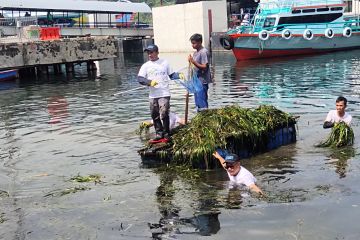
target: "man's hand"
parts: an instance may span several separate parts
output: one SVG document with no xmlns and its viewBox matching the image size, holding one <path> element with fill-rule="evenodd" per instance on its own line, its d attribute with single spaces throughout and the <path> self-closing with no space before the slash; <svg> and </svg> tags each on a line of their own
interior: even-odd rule
<svg viewBox="0 0 360 240">
<path fill-rule="evenodd" d="M 150 83 L 151 88 L 152 87 L 156 87 L 154 86 L 158 85 L 158 82 L 154 80 L 153 79 Z"/>
<path fill-rule="evenodd" d="M 194 65 L 194 60 L 191 54 L 188 56 L 188 59 L 189 63 L 193 63 Z"/>
<path fill-rule="evenodd" d="M 141 123 L 140 126 L 142 128 L 150 128 L 153 124 L 151 122 L 145 121 Z"/>
<path fill-rule="evenodd" d="M 179 73 L 179 79 L 183 80 L 187 79 L 185 77 L 185 74 L 181 73 Z"/>
</svg>

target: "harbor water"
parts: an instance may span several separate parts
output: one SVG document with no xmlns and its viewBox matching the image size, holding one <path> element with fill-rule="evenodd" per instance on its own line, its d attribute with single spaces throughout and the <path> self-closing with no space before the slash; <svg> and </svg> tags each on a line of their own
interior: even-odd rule
<svg viewBox="0 0 360 240">
<path fill-rule="evenodd" d="M 122 55 L 118 58 L 99 62 L 97 71 L 88 75 L 85 66 L 76 66 L 74 75 L 59 74 L 35 79 L 29 78 L 0 84 L 0 239 L 232 239 L 333 239 L 360 240 L 360 157 L 359 153 L 360 137 L 359 131 L 360 101 L 360 50 L 321 55 L 237 62 L 230 52 L 213 53 L 212 70 L 214 81 L 209 90 L 209 106 L 213 108 L 234 104 L 250 108 L 265 104 L 269 104 L 299 117 L 297 128 L 297 142 L 251 158 L 242 160 L 242 164 L 253 173 L 267 197 L 259 198 L 242 189 L 229 189 L 226 172 L 222 169 L 196 172 L 175 169 L 143 163 L 137 152 L 144 144 L 149 136 L 136 134 L 141 122 L 149 119 L 148 89 L 139 87 L 136 78 L 138 70 L 148 56 L 141 54 Z M 335 108 L 335 100 L 340 94 L 348 98 L 348 111 L 352 114 L 355 137 L 355 146 L 340 149 L 318 148 L 313 146 L 328 137 L 330 131 L 321 128 L 327 112 Z M 171 110 L 184 118 L 185 90 L 174 82 L 171 85 Z M 169 61 L 174 70 L 186 67 L 187 54 L 159 54 Z M 87 176 L 91 174 L 101 175 L 100 182 L 78 182 L 70 180 L 77 176 Z M 190 117 L 196 115 L 192 96 L 190 102 Z"/>
</svg>

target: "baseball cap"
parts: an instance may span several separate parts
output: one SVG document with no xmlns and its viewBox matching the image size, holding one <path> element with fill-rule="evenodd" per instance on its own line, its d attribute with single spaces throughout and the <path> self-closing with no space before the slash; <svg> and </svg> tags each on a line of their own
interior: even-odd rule
<svg viewBox="0 0 360 240">
<path fill-rule="evenodd" d="M 144 50 L 144 52 L 147 51 L 154 52 L 158 52 L 158 46 L 154 44 L 151 44 L 147 46 Z"/>
<path fill-rule="evenodd" d="M 240 160 L 240 157 L 239 159 L 238 155 L 230 153 L 231 154 L 227 154 L 225 158 L 224 157 L 225 163 L 234 163 Z"/>
</svg>

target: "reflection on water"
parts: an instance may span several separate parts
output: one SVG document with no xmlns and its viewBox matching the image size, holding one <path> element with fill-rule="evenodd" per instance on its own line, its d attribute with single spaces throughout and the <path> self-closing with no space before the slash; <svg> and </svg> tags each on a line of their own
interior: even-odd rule
<svg viewBox="0 0 360 240">
<path fill-rule="evenodd" d="M 241 163 L 255 175 L 258 184 L 267 194 L 267 198 L 256 198 L 243 189 L 229 189 L 227 176 L 224 170 L 202 172 L 195 180 L 188 175 L 182 175 L 169 169 L 147 168 L 137 153 L 145 142 L 136 133 L 140 123 L 150 118 L 147 89 L 115 95 L 120 92 L 139 87 L 136 78 L 139 68 L 146 58 L 144 54 L 125 54 L 116 59 L 99 62 L 98 71 L 88 74 L 85 66 L 75 66 L 74 74 L 63 73 L 37 79 L 24 79 L 9 86 L 0 86 L 0 219 L 0 239 L 135 239 L 164 238 L 195 239 L 205 235 L 210 239 L 229 239 L 239 235 L 246 239 L 314 239 L 360 239 L 357 224 L 360 220 L 358 209 L 360 194 L 360 174 L 358 121 L 360 108 L 360 50 L 315 56 L 236 62 L 231 53 L 213 53 L 213 69 L 215 83 L 209 88 L 209 103 L 212 108 L 232 104 L 238 104 L 244 107 L 255 107 L 261 104 L 271 104 L 285 111 L 299 116 L 297 142 L 249 159 L 243 159 Z M 354 147 L 335 150 L 314 148 L 315 144 L 326 138 L 328 132 L 322 129 L 322 123 L 338 95 L 344 95 L 349 99 L 348 111 L 353 115 L 355 142 Z M 43 198 L 47 193 L 77 187 L 67 180 L 75 175 L 100 174 L 105 184 L 89 185 L 89 190 L 73 192 L 60 197 Z M 185 107 L 185 90 L 172 81 L 171 110 L 183 115 Z M 167 59 L 175 70 L 186 66 L 186 54 L 159 54 Z M 196 114 L 192 96 L 190 102 L 190 118 Z"/>
<path fill-rule="evenodd" d="M 202 183 L 196 179 L 193 181 L 182 178 L 179 169 L 169 168 L 161 168 L 155 172 L 159 173 L 160 184 L 156 192 L 156 197 L 161 218 L 160 218 L 159 223 L 149 223 L 149 226 L 152 232 L 152 237 L 156 239 L 173 238 L 182 234 L 198 234 L 204 236 L 209 236 L 218 232 L 220 228 L 220 223 L 218 219 L 219 212 L 216 207 L 217 206 L 216 195 L 216 191 L 209 191 L 210 189 L 206 186 L 198 186 Z M 185 217 L 181 217 L 181 207 L 176 205 L 176 196 L 179 184 L 189 184 L 190 191 L 192 196 L 191 198 L 195 207 L 195 211 L 191 216 Z M 205 187 L 207 191 L 203 191 Z M 190 179 L 193 176 L 189 175 Z M 168 173 L 173 172 L 172 175 Z"/>
<path fill-rule="evenodd" d="M 47 106 L 50 117 L 49 123 L 52 124 L 60 123 L 62 121 L 66 118 L 67 118 L 69 114 L 68 111 L 68 103 L 66 99 L 62 96 L 52 96 L 48 98 L 48 104 Z"/>
<path fill-rule="evenodd" d="M 334 165 L 335 167 L 335 171 L 339 176 L 339 178 L 344 178 L 346 177 L 346 173 L 348 170 L 348 160 L 351 158 L 355 157 L 355 149 L 352 147 L 342 147 L 344 148 L 336 149 L 330 149 L 330 153 L 328 163 Z"/>
</svg>

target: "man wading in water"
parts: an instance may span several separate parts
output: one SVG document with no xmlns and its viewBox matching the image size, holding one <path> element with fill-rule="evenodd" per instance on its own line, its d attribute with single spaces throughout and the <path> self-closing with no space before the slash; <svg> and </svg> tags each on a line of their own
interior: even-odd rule
<svg viewBox="0 0 360 240">
<path fill-rule="evenodd" d="M 345 111 L 345 110 L 347 106 L 347 99 L 344 97 L 341 96 L 336 99 L 336 110 L 330 110 L 324 122 L 323 127 L 324 128 L 331 128 L 333 127 L 335 123 L 344 122 L 348 125 L 350 126 L 352 120 L 352 116 L 346 112 Z"/>
<path fill-rule="evenodd" d="M 170 91 L 169 87 L 170 79 L 185 78 L 182 74 L 172 72 L 169 65 L 167 61 L 158 57 L 159 51 L 158 46 L 151 44 L 146 47 L 144 51 L 148 53 L 149 61 L 143 64 L 140 69 L 138 75 L 138 82 L 143 85 L 149 86 L 149 98 L 151 115 L 156 133 L 155 139 L 149 141 L 150 143 L 167 142 L 169 141 L 170 133 L 170 121 L 169 117 L 170 107 Z"/>
<path fill-rule="evenodd" d="M 247 169 L 240 165 L 240 161 L 239 157 L 235 154 L 227 154 L 224 159 L 217 151 L 212 155 L 216 158 L 217 158 L 223 167 L 227 172 L 230 181 L 238 185 L 244 185 L 249 188 L 250 191 L 263 195 L 263 193 L 259 187 L 255 184 L 256 180 L 252 173 L 250 173 Z"/>
</svg>

